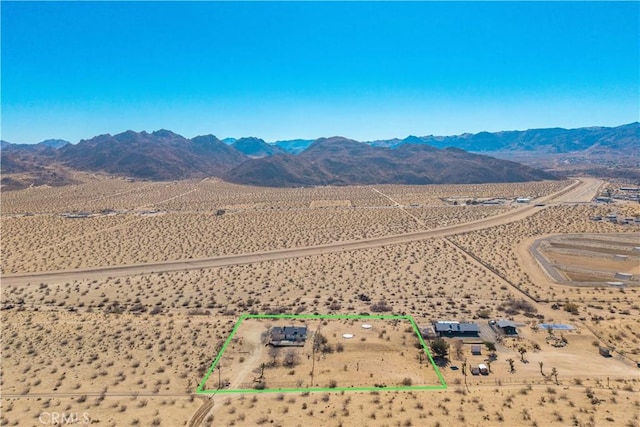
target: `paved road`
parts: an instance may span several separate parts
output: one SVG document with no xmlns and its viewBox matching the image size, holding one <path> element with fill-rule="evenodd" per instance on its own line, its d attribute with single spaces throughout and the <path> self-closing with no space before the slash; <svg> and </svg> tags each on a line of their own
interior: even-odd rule
<svg viewBox="0 0 640 427">
<path fill-rule="evenodd" d="M 216 268 L 237 265 L 243 265 L 262 262 L 374 248 L 448 236 L 492 227 L 521 220 L 545 208 L 545 206 L 524 205 L 513 210 L 483 219 L 436 229 L 351 241 L 346 241 L 314 246 L 291 248 L 245 254 L 231 255 L 200 259 L 193 259 L 157 262 L 141 264 L 112 266 L 19 274 L 2 275 L 2 285 L 19 285 L 62 282 L 71 282 L 75 280 L 98 279 L 164 272 L 169 272 Z M 592 200 L 602 183 L 599 179 L 581 178 L 563 190 L 536 200 L 536 204 L 545 202 L 546 206 L 570 203 L 582 203 Z"/>
<path fill-rule="evenodd" d="M 534 241 L 529 250 L 530 252 L 535 258 L 542 268 L 543 271 L 548 275 L 555 281 L 559 283 L 564 283 L 567 281 L 565 279 L 558 271 L 549 261 L 539 250 L 539 245 L 543 239 L 539 239 Z"/>
</svg>

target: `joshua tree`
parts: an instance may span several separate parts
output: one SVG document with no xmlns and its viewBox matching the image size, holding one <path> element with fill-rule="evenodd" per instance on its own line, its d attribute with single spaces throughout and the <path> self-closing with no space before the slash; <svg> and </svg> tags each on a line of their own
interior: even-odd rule
<svg viewBox="0 0 640 427">
<path fill-rule="evenodd" d="M 461 365 L 462 371 L 464 377 L 465 383 L 466 386 L 467 384 L 467 375 L 466 368 L 467 364 L 466 360 L 464 361 L 463 361 Z"/>
<path fill-rule="evenodd" d="M 525 362 L 524 355 L 527 351 L 526 348 L 525 348 L 521 346 L 521 347 L 518 348 L 518 351 L 521 355 L 521 361 L 524 362 Z"/>
<path fill-rule="evenodd" d="M 542 376 L 545 377 L 546 377 L 544 373 L 543 372 L 543 367 L 544 363 L 541 361 L 539 361 L 540 371 Z"/>
<path fill-rule="evenodd" d="M 261 383 L 264 379 L 264 373 L 265 365 L 263 362 L 260 366 L 261 369 L 260 378 Z"/>
<path fill-rule="evenodd" d="M 555 379 L 556 385 L 559 385 L 557 377 L 558 377 L 558 372 L 556 368 L 554 367 L 553 367 L 550 375 L 554 377 Z"/>
<path fill-rule="evenodd" d="M 510 368 L 510 372 L 513 373 L 515 372 L 514 360 L 511 358 L 510 358 L 506 360 L 509 364 Z"/>
</svg>

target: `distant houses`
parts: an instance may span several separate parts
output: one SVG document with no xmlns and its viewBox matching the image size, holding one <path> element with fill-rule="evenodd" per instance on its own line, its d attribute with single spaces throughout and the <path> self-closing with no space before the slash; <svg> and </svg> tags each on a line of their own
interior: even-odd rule
<svg viewBox="0 0 640 427">
<path fill-rule="evenodd" d="M 61 216 L 65 218 L 75 219 L 82 218 L 89 218 L 92 214 L 88 212 L 73 212 L 71 213 L 63 213 Z"/>
<path fill-rule="evenodd" d="M 269 344 L 276 347 L 291 346 L 304 346 L 307 339 L 308 330 L 306 326 L 301 327 L 289 326 L 283 327 L 272 327 L 269 332 Z"/>
</svg>

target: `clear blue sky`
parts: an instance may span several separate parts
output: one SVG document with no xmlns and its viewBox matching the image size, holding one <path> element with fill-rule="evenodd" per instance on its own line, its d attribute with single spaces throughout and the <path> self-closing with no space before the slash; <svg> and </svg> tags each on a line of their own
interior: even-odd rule
<svg viewBox="0 0 640 427">
<path fill-rule="evenodd" d="M 104 133 L 167 128 L 188 137 L 211 133 L 219 137 L 258 136 L 268 141 L 340 135 L 360 140 L 435 134 L 439 135 L 546 127 L 614 126 L 640 119 L 640 3 L 550 2 L 511 3 L 361 2 L 340 3 L 248 2 L 1 2 L 2 139 L 17 143 L 34 143 L 51 137 L 74 141 Z"/>
</svg>

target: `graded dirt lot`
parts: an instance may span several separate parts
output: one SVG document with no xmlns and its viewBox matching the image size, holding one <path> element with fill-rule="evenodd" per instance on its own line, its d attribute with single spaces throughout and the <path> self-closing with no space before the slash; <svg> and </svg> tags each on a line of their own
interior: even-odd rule
<svg viewBox="0 0 640 427">
<path fill-rule="evenodd" d="M 238 426 L 377 425 L 584 425 L 637 426 L 639 408 L 640 309 L 637 288 L 577 287 L 553 282 L 537 266 L 528 249 L 534 240 L 563 233 L 638 235 L 638 227 L 591 221 L 590 217 L 615 211 L 628 217 L 638 215 L 638 205 L 626 204 L 611 206 L 588 203 L 602 183 L 596 180 L 468 186 L 393 186 L 292 189 L 263 189 L 230 185 L 212 180 L 168 183 L 134 182 L 84 174 L 77 185 L 57 188 L 34 188 L 2 194 L 2 370 L 1 425 L 42 426 L 41 416 L 54 413 L 88 413 L 94 425 L 234 425 Z M 470 353 L 471 340 L 465 343 L 459 358 L 455 350 L 441 369 L 449 388 L 443 391 L 324 392 L 251 395 L 195 395 L 196 387 L 243 313 L 372 313 L 376 304 L 391 313 L 412 315 L 421 328 L 436 320 L 477 321 L 484 332 L 490 319 L 511 318 L 518 326 L 520 339 L 490 337 L 497 349 L 488 376 L 463 375 L 461 367 L 465 357 L 469 366 L 488 362 L 486 347 L 478 357 Z M 346 351 L 329 354 L 317 365 L 330 371 L 318 376 L 318 384 L 345 384 L 354 369 Z M 523 196 L 538 197 L 531 205 L 455 206 L 442 201 L 447 198 L 513 198 Z M 253 381 L 255 363 L 270 359 L 268 353 L 233 355 L 240 369 L 229 380 Z M 550 345 L 540 323 L 566 323 L 577 329 L 562 334 L 567 342 L 562 348 Z M 372 353 L 373 377 L 379 372 L 396 383 L 410 374 L 383 364 Z M 293 376 L 279 366 L 285 377 L 308 376 L 301 364 Z M 598 355 L 599 345 L 613 349 L 610 359 Z M 402 345 L 403 327 L 391 340 Z M 344 324 L 327 336 L 341 338 Z M 361 345 L 359 331 L 350 343 Z"/>
<path fill-rule="evenodd" d="M 640 272 L 640 250 L 633 249 L 640 244 L 640 235 L 636 233 L 620 233 L 618 234 L 594 235 L 581 234 L 577 235 L 562 235 L 536 240 L 531 250 L 542 269 L 557 282 L 578 285 L 582 283 L 606 285 L 610 282 L 622 280 L 615 274 L 620 273 L 630 274 L 631 278 L 625 278 L 621 285 L 626 286 L 640 286 L 638 279 Z"/>
</svg>

